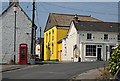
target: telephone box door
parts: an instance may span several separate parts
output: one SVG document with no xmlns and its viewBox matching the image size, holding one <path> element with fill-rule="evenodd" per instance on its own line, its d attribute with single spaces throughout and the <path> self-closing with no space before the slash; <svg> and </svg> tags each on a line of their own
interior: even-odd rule
<svg viewBox="0 0 120 81">
<path fill-rule="evenodd" d="M 19 49 L 19 64 L 27 64 L 27 44 L 20 44 L 19 47 L 20 51 Z"/>
</svg>

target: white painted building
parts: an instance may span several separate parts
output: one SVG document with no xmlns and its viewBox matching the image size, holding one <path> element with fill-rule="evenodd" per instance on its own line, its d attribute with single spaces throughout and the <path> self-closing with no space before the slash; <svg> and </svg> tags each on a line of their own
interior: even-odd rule
<svg viewBox="0 0 120 81">
<path fill-rule="evenodd" d="M 68 34 L 62 41 L 62 61 L 71 61 L 78 62 L 79 60 L 83 62 L 86 61 L 91 61 L 102 60 L 107 61 L 110 57 L 112 51 L 112 47 L 119 43 L 120 41 L 120 36 L 119 32 L 120 34 L 118 27 L 119 29 L 120 23 L 103 22 L 91 22 L 87 21 L 73 20 L 70 25 L 70 28 Z"/>
<path fill-rule="evenodd" d="M 0 61 L 0 63 L 6 63 L 10 62 L 10 60 L 14 58 L 14 53 L 16 57 L 16 64 L 19 60 L 19 49 L 20 51 L 19 46 L 22 42 L 23 43 L 27 44 L 28 49 L 27 54 L 28 52 L 28 59 L 29 59 L 31 48 L 31 34 L 32 24 L 31 20 L 28 16 L 20 6 L 19 4 L 16 4 L 18 8 L 16 15 L 16 49 L 15 47 L 16 51 L 15 54 L 13 49 L 14 47 L 14 29 L 15 25 L 14 27 L 15 23 L 15 14 L 13 10 L 13 5 L 14 7 L 15 3 L 11 3 L 8 7 L 8 8 L 4 10 L 2 14 L 0 16 L 0 21 L 2 21 L 2 26 L 0 26 L 0 29 L 2 29 L 2 31 L 0 31 L 1 34 L 2 32 L 1 36 L 2 34 L 2 41 L 0 41 L 0 44 L 2 44 L 2 49 L 0 49 L 1 57 L 2 61 Z"/>
<path fill-rule="evenodd" d="M 40 44 L 36 44 L 36 53 L 35 54 L 39 56 L 40 59 Z"/>
</svg>

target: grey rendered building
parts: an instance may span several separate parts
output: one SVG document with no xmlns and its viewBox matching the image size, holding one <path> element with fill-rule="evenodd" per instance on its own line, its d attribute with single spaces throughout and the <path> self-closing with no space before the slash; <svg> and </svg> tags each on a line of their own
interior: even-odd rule
<svg viewBox="0 0 120 81">
<path fill-rule="evenodd" d="M 0 26 L 2 30 L 0 33 L 2 32 L 2 39 L 1 37 L 2 41 L 1 39 L 0 44 L 2 44 L 2 49 L 1 47 L 0 53 L 3 53 L 1 54 L 1 58 L 2 62 L 1 60 L 0 63 L 9 63 L 11 59 L 14 59 L 14 55 L 15 53 L 16 59 L 16 63 L 18 63 L 19 59 L 19 46 L 22 42 L 23 43 L 27 44 L 28 49 L 27 52 L 28 56 L 27 54 L 28 57 L 27 58 L 29 61 L 29 58 L 31 50 L 31 36 L 32 22 L 31 20 L 25 12 L 20 6 L 19 3 L 16 3 L 14 2 L 10 4 L 7 9 L 3 11 L 3 12 L 0 16 L 0 21 L 2 21 L 2 26 Z M 16 52 L 14 53 L 14 35 L 15 19 L 15 14 L 13 10 L 13 8 L 15 4 L 17 5 L 18 9 L 17 13 L 16 14 Z M 36 25 L 35 28 L 37 28 Z"/>
</svg>

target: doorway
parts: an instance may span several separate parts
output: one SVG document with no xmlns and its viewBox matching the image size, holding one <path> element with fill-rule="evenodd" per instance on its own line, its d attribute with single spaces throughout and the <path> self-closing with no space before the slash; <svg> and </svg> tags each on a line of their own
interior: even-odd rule
<svg viewBox="0 0 120 81">
<path fill-rule="evenodd" d="M 97 48 L 97 60 L 101 61 L 101 48 Z"/>
<path fill-rule="evenodd" d="M 110 58 L 112 54 L 114 49 L 112 48 L 116 46 L 113 45 L 110 45 Z"/>
</svg>

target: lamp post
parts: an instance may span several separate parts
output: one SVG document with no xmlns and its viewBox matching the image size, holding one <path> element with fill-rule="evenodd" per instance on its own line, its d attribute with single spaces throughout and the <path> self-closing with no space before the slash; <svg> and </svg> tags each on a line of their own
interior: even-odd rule
<svg viewBox="0 0 120 81">
<path fill-rule="evenodd" d="M 16 14 L 18 9 L 16 3 L 13 8 L 15 14 L 15 18 L 14 31 L 14 65 L 16 62 Z"/>
</svg>

